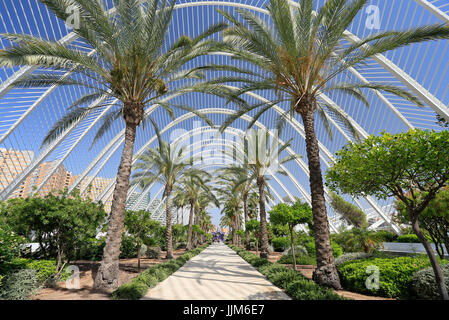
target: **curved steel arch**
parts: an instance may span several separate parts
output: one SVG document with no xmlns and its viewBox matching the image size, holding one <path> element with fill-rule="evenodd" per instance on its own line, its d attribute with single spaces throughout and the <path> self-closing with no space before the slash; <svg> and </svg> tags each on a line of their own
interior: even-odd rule
<svg viewBox="0 0 449 320">
<path fill-rule="evenodd" d="M 447 14 L 446 14 L 437 8 L 436 6 L 425 0 L 413 0 L 418 3 L 431 12 L 440 19 L 441 19 L 446 22 L 449 22 L 448 18 Z M 193 2 L 189 3 L 179 4 L 180 7 L 197 6 L 204 4 L 206 3 L 204 2 L 210 3 L 210 5 L 226 5 L 226 2 L 214 1 L 205 1 L 201 2 Z M 401 78 L 403 78 L 401 82 L 406 84 L 407 80 L 412 87 L 413 85 L 416 90 L 424 89 L 425 90 L 426 89 L 421 86 L 414 86 L 416 84 L 412 82 L 414 81 L 408 81 L 409 80 L 411 80 L 407 78 L 407 73 L 404 75 L 399 72 L 402 70 L 396 70 L 398 74 L 394 75 Z M 422 94 L 426 95 L 431 101 L 432 99 L 432 95 L 428 95 L 426 92 L 421 90 Z M 246 5 L 249 9 L 254 10 L 259 7 Z M 13 79 L 11 78 L 7 78 L 9 79 L 1 85 L 3 85 L 7 84 L 8 80 Z M 437 99 L 438 101 L 434 101 L 433 102 L 438 104 L 438 102 L 442 102 Z M 387 67 L 391 67 L 393 65 L 391 65 L 387 63 Z M 443 111 L 445 111 L 444 106 L 445 105 L 441 106 Z M 52 150 L 48 150 L 50 151 L 46 154 L 48 155 L 50 154 Z M 66 36 L 63 38 L 70 37 L 70 34 Z M 230 2 L 234 6 L 236 6 L 235 3 Z M 31 172 L 34 169 L 28 170 L 31 174 Z M 46 157 L 42 157 L 42 162 L 45 158 Z M 2 91 L 0 89 L 0 96 L 1 98 L 1 93 Z M 25 71 L 21 69 L 21 73 Z M 401 111 L 398 113 L 402 115 Z M 393 73 L 392 73 L 389 71 L 391 74 L 395 74 Z M 385 69 L 388 71 L 388 68 Z M 420 84 L 416 82 L 419 85 L 421 85 Z M 337 125 L 337 129 L 339 128 Z M 363 81 L 362 78 L 361 81 Z M 404 119 L 406 119 L 405 116 Z"/>
</svg>

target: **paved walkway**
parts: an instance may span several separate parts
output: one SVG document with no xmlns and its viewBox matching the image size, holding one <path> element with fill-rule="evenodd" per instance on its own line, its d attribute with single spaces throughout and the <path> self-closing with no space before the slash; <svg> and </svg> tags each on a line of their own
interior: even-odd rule
<svg viewBox="0 0 449 320">
<path fill-rule="evenodd" d="M 272 284 L 261 274 L 253 267 L 245 261 L 230 248 L 223 244 L 213 244 L 190 260 L 181 268 L 165 280 L 149 291 L 143 299 L 146 300 L 152 299 L 173 300 L 289 300 L 290 298 L 281 290 Z"/>
</svg>

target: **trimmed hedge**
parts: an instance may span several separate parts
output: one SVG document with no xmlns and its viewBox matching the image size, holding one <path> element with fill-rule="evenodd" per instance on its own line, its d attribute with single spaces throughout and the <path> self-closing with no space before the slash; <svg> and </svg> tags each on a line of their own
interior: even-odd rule
<svg viewBox="0 0 449 320">
<path fill-rule="evenodd" d="M 407 234 L 396 237 L 398 238 L 394 241 L 396 242 L 401 243 L 420 243 L 420 241 L 416 234 Z"/>
<path fill-rule="evenodd" d="M 431 265 L 427 257 L 421 256 L 419 257 L 374 258 L 359 260 L 354 260 L 338 265 L 338 269 L 343 287 L 354 292 L 391 298 L 413 298 L 412 285 L 412 276 L 418 271 Z M 370 275 L 366 271 L 369 266 L 378 266 L 380 275 L 379 288 L 371 290 L 366 288 L 366 280 Z"/>
<path fill-rule="evenodd" d="M 300 273 L 277 263 L 273 263 L 265 259 L 258 257 L 242 248 L 231 245 L 228 246 L 236 252 L 236 253 L 253 266 L 271 282 L 278 287 L 285 290 L 288 295 L 297 300 L 348 300 L 340 296 L 332 290 L 318 285 L 312 281 L 306 278 Z"/>
<path fill-rule="evenodd" d="M 150 289 L 154 287 L 160 282 L 164 280 L 182 266 L 190 259 L 198 254 L 210 245 L 208 242 L 207 244 L 185 253 L 177 258 L 164 263 L 159 264 L 147 269 L 134 278 L 129 282 L 124 284 L 112 293 L 112 298 L 115 299 L 137 300 L 143 297 L 148 291 Z"/>
</svg>

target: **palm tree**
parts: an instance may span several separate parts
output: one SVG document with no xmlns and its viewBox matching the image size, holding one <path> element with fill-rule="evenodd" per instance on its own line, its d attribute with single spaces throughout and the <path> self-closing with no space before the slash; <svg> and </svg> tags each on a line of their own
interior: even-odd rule
<svg viewBox="0 0 449 320">
<path fill-rule="evenodd" d="M 108 12 L 103 6 L 103 1 L 79 0 L 39 0 L 62 21 L 68 21 L 75 6 L 79 25 L 72 31 L 92 52 L 88 52 L 79 46 L 65 47 L 60 42 L 50 41 L 24 34 L 1 34 L 1 38 L 11 41 L 14 45 L 0 52 L 0 67 L 33 66 L 49 71 L 44 73 L 33 74 L 12 84 L 16 87 L 76 86 L 84 88 L 87 93 L 78 99 L 68 108 L 68 112 L 53 126 L 44 139 L 42 144 L 47 145 L 54 141 L 64 132 L 84 119 L 95 110 L 102 108 L 105 112 L 102 123 L 94 139 L 94 143 L 111 128 L 114 121 L 123 119 L 125 123 L 125 141 L 116 180 L 111 209 L 110 220 L 102 262 L 95 280 L 95 288 L 107 290 L 114 289 L 118 286 L 120 244 L 125 210 L 125 206 L 137 127 L 146 120 L 145 108 L 151 104 L 158 104 L 173 117 L 173 107 L 164 97 L 195 91 L 202 92 L 229 93 L 229 89 L 219 85 L 194 82 L 189 87 L 175 88 L 175 82 L 184 79 L 203 79 L 201 68 L 186 70 L 180 69 L 188 62 L 202 55 L 217 51 L 217 43 L 206 38 L 224 28 L 225 24 L 215 25 L 195 39 L 182 37 L 168 48 L 165 41 L 175 5 L 175 0 L 114 0 L 115 13 Z M 177 105 L 178 108 L 195 113 L 210 123 L 205 117 L 195 110 L 187 106 Z M 58 75 L 62 71 L 71 75 L 62 77 Z M 214 66 L 208 66 L 202 70 L 210 70 Z"/>
<path fill-rule="evenodd" d="M 192 169 L 187 171 L 184 175 L 178 182 L 176 187 L 178 191 L 185 195 L 186 201 L 190 206 L 190 210 L 188 228 L 186 249 L 191 251 L 193 236 L 192 238 L 193 227 L 195 215 L 195 209 L 198 205 L 198 199 L 201 193 L 204 192 L 208 193 L 210 190 L 208 183 L 210 179 L 210 174 L 204 171 L 196 169 Z"/>
<path fill-rule="evenodd" d="M 197 200 L 195 203 L 195 225 L 201 228 L 202 222 L 202 217 L 204 217 L 206 213 L 205 209 L 206 210 L 212 202 L 216 207 L 219 207 L 220 203 L 210 188 L 206 187 L 208 188 L 203 189 L 201 193 L 197 198 Z M 193 244 L 196 248 L 198 244 L 198 233 L 194 231 Z"/>
<path fill-rule="evenodd" d="M 177 224 L 179 224 L 179 209 L 181 209 L 181 217 L 182 215 L 181 221 L 183 224 L 184 218 L 184 210 L 183 210 L 187 202 L 187 198 L 186 195 L 182 189 L 178 188 L 175 187 L 174 191 L 173 204 L 177 210 Z"/>
<path fill-rule="evenodd" d="M 220 9 L 221 14 L 234 25 L 224 31 L 224 41 L 228 46 L 226 50 L 235 58 L 255 65 L 259 71 L 257 76 L 234 77 L 231 81 L 244 83 L 237 95 L 256 90 L 273 90 L 276 95 L 276 99 L 267 103 L 241 107 L 237 114 L 230 116 L 223 124 L 221 131 L 242 115 L 257 109 L 253 123 L 263 114 L 277 103 L 288 102 L 288 109 L 278 118 L 277 127 L 282 127 L 287 117 L 300 116 L 304 125 L 307 156 L 308 160 L 317 258 L 318 265 L 313 277 L 316 282 L 337 289 L 341 288 L 330 243 L 330 235 L 326 209 L 318 143 L 315 132 L 315 113 L 319 114 L 328 133 L 332 134 L 326 109 L 330 110 L 332 115 L 344 122 L 357 137 L 357 133 L 340 109 L 330 105 L 326 105 L 318 98 L 324 93 L 338 91 L 356 98 L 369 105 L 362 90 L 369 89 L 391 93 L 422 106 L 421 101 L 409 92 L 399 87 L 383 83 L 341 82 L 337 81 L 338 77 L 347 73 L 350 68 L 356 69 L 375 56 L 410 44 L 431 40 L 449 38 L 449 27 L 445 25 L 424 26 L 404 31 L 381 32 L 363 39 L 352 41 L 348 46 L 345 32 L 369 0 L 327 0 L 317 12 L 313 11 L 314 0 L 300 0 L 296 7 L 290 6 L 289 0 L 271 0 L 267 7 L 272 24 L 260 18 L 251 11 L 237 9 L 236 17 Z M 229 82 L 229 77 L 224 77 L 215 81 Z"/>
<path fill-rule="evenodd" d="M 241 212 L 240 210 L 243 204 L 242 193 L 243 190 L 240 188 L 236 188 L 239 182 L 238 177 L 234 174 L 229 175 L 220 174 L 220 180 L 217 181 L 217 186 L 216 190 L 220 200 L 225 204 L 221 212 L 231 217 L 233 222 L 232 229 L 232 240 L 234 245 L 237 245 L 239 243 L 239 239 L 235 232 L 240 229 L 241 225 Z M 217 171 L 218 173 L 223 172 L 227 168 L 223 169 L 223 168 Z"/>
<path fill-rule="evenodd" d="M 279 167 L 292 160 L 299 158 L 299 155 L 292 155 L 279 159 L 283 151 L 290 146 L 291 140 L 281 146 L 278 146 L 278 141 L 273 138 L 270 144 L 269 133 L 267 130 L 251 130 L 247 135 L 243 155 L 243 166 L 249 169 L 246 176 L 246 179 L 241 181 L 256 181 L 259 195 L 259 205 L 261 244 L 261 248 L 260 257 L 264 258 L 268 258 L 268 236 L 266 214 L 265 204 L 268 193 L 266 193 L 268 175 L 277 173 L 286 175 L 286 172 Z"/>
<path fill-rule="evenodd" d="M 250 179 L 251 178 L 250 169 L 248 166 L 241 165 L 241 166 L 232 165 L 221 169 L 222 173 L 234 176 L 235 181 L 235 185 L 233 189 L 234 192 L 240 192 L 242 197 L 245 226 L 249 219 L 248 210 L 248 199 L 249 195 L 254 189 L 256 187 L 254 178 Z M 245 229 L 245 240 L 246 250 L 250 250 L 250 236 L 249 231 Z"/>
<path fill-rule="evenodd" d="M 183 176 L 194 159 L 185 160 L 186 149 L 183 147 L 178 148 L 179 144 L 169 144 L 163 141 L 156 123 L 151 118 L 158 140 L 158 145 L 157 149 L 148 148 L 139 158 L 133 169 L 134 170 L 130 184 L 139 184 L 142 189 L 144 189 L 155 182 L 158 182 L 164 185 L 164 191 L 163 196 L 166 200 L 166 236 L 167 250 L 166 259 L 173 259 L 172 230 L 172 210 L 171 195 L 175 182 Z"/>
</svg>

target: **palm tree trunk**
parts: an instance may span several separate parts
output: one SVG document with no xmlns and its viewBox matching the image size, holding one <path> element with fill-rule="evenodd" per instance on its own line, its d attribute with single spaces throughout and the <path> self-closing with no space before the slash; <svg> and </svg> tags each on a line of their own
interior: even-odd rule
<svg viewBox="0 0 449 320">
<path fill-rule="evenodd" d="M 177 220 L 176 221 L 178 225 L 179 223 L 179 207 L 177 207 Z"/>
<path fill-rule="evenodd" d="M 189 219 L 188 232 L 187 239 L 186 250 L 191 250 L 192 248 L 192 232 L 193 224 L 194 208 L 193 201 L 191 201 L 190 204 L 190 210 Z"/>
<path fill-rule="evenodd" d="M 166 186 L 166 239 L 166 244 L 167 248 L 166 259 L 172 259 L 173 257 L 173 252 L 172 233 L 172 222 L 171 205 L 171 201 L 170 197 L 171 193 L 171 186 Z"/>
<path fill-rule="evenodd" d="M 250 237 L 249 232 L 246 227 L 248 220 L 248 213 L 247 202 L 248 194 L 245 193 L 243 196 L 244 217 L 245 221 L 245 234 L 246 250 L 250 250 Z"/>
<path fill-rule="evenodd" d="M 120 248 L 124 223 L 125 208 L 131 170 L 137 124 L 126 121 L 125 142 L 117 175 L 115 188 L 113 193 L 113 197 L 110 216 L 108 229 L 106 237 L 106 243 L 103 255 L 103 259 L 96 275 L 94 289 L 109 291 L 118 288 L 119 270 L 119 262 Z"/>
<path fill-rule="evenodd" d="M 308 161 L 310 186 L 312 202 L 313 223 L 315 236 L 317 267 L 313 274 L 313 280 L 318 284 L 331 287 L 337 290 L 341 289 L 340 281 L 335 264 L 331 244 L 327 213 L 325 203 L 323 182 L 319 156 L 319 148 L 314 126 L 314 112 L 315 108 L 311 107 L 317 102 L 312 101 L 303 111 L 301 115 L 304 125 L 306 140 L 306 148 Z"/>
<path fill-rule="evenodd" d="M 184 206 L 182 206 L 181 209 L 181 222 L 183 226 L 184 224 Z"/>
<path fill-rule="evenodd" d="M 138 271 L 140 271 L 141 265 L 141 257 L 140 253 L 141 249 L 140 238 L 137 242 L 137 253 L 138 267 Z"/>
<path fill-rule="evenodd" d="M 291 249 L 293 261 L 293 269 L 296 270 L 296 263 L 295 248 L 294 243 L 293 230 L 293 226 L 291 225 L 289 225 L 291 240 Z"/>
<path fill-rule="evenodd" d="M 435 279 L 439 293 L 440 293 L 441 300 L 449 300 L 449 295 L 445 283 L 444 275 L 442 271 L 441 267 L 438 262 L 437 258 L 429 242 L 424 235 L 419 226 L 419 223 L 417 217 L 412 218 L 412 227 L 415 233 L 423 245 L 426 251 L 429 258 L 435 275 Z M 415 215 L 410 214 L 410 217 L 413 217 Z"/>
<path fill-rule="evenodd" d="M 196 248 L 198 244 L 198 233 L 196 232 L 194 232 L 193 237 L 193 247 Z M 195 208 L 195 217 L 194 224 L 197 225 L 198 225 L 199 219 L 199 213 L 197 208 Z"/>
<path fill-rule="evenodd" d="M 265 180 L 263 176 L 261 176 L 257 178 L 257 183 L 259 190 L 259 196 L 260 218 L 260 224 L 261 240 L 260 257 L 263 258 L 268 258 L 268 236 L 266 219 L 265 198 L 264 194 L 265 184 Z"/>
</svg>

